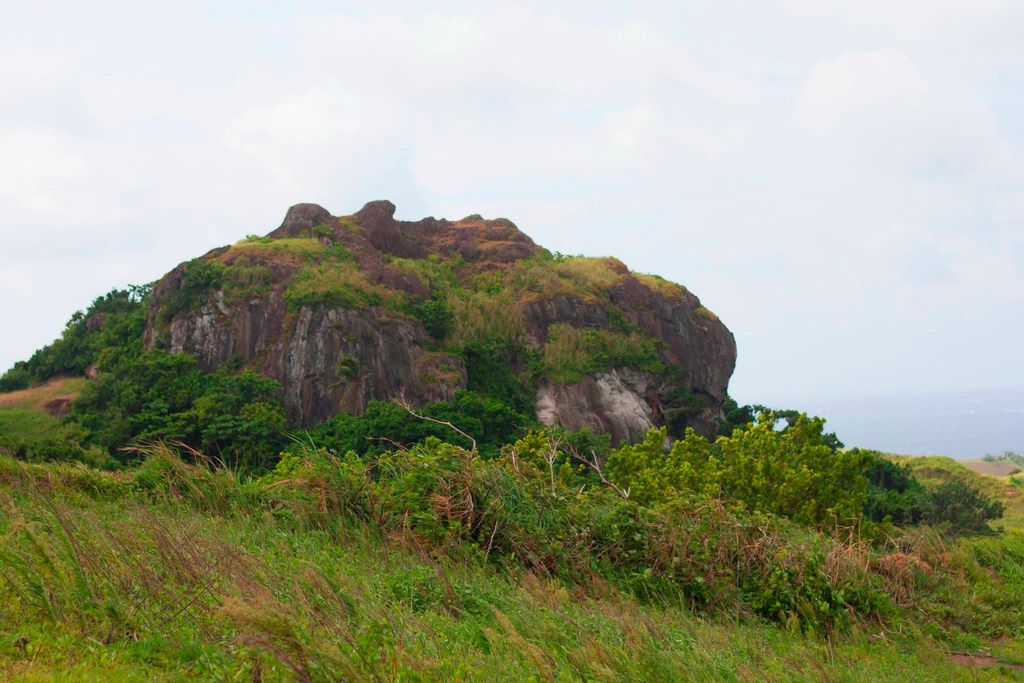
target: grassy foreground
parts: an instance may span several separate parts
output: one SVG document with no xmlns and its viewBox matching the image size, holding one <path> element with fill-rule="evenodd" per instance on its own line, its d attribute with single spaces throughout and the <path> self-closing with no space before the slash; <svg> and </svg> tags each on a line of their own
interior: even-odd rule
<svg viewBox="0 0 1024 683">
<path fill-rule="evenodd" d="M 723 610 L 698 613 L 683 605 L 645 604 L 594 576 L 570 584 L 528 571 L 510 571 L 471 554 L 432 549 L 411 534 L 387 533 L 360 524 L 299 525 L 273 505 L 238 505 L 247 492 L 228 471 L 203 474 L 202 488 L 189 476 L 196 471 L 180 462 L 166 486 L 142 486 L 139 472 L 104 473 L 82 466 L 25 464 L 0 456 L 0 678 L 22 680 L 855 680 L 1014 680 L 1024 659 L 1019 619 L 1024 567 L 1013 562 L 979 566 L 977 557 L 1023 547 L 1019 533 L 964 542 L 946 551 L 964 570 L 961 583 L 945 583 L 887 622 L 858 621 L 847 631 L 815 636 Z"/>
</svg>

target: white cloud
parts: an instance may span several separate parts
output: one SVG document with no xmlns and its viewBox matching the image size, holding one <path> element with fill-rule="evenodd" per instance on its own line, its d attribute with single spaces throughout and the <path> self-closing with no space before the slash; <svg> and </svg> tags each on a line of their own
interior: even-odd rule
<svg viewBox="0 0 1024 683">
<path fill-rule="evenodd" d="M 853 2 L 846 0 L 783 0 L 783 5 L 788 12 L 801 17 L 824 18 L 851 24 L 877 27 L 903 38 L 933 38 L 945 32 L 960 29 L 966 24 L 991 17 L 1010 4 L 1009 0 L 860 0 Z"/>
<path fill-rule="evenodd" d="M 888 48 L 820 60 L 810 71 L 797 97 L 795 115 L 798 124 L 817 134 L 827 133 L 837 128 L 844 119 L 867 111 L 886 112 L 896 109 L 914 110 L 919 107 L 930 86 L 915 64 L 903 53 Z"/>
<path fill-rule="evenodd" d="M 41 226 L 54 226 L 58 229 L 49 236 L 56 237 L 63 231 L 123 217 L 125 213 L 117 200 L 92 185 L 93 152 L 64 134 L 48 129 L 0 122 L 0 171 L 0 212 L 7 217 L 0 229 L 7 239 L 15 240 L 23 233 L 30 232 L 33 238 L 39 235 L 32 230 Z"/>
<path fill-rule="evenodd" d="M 23 39 L 0 41 L 0 90 L 4 97 L 2 106 L 11 107 L 22 103 L 32 97 L 66 85 L 74 73 L 74 55 L 66 51 L 55 50 Z"/>
<path fill-rule="evenodd" d="M 339 213 L 388 196 L 404 217 L 482 214 L 508 216 L 541 243 L 563 251 L 619 255 L 632 266 L 683 281 L 720 314 L 741 341 L 735 389 L 750 401 L 782 384 L 795 394 L 827 381 L 838 394 L 868 382 L 879 391 L 925 388 L 945 377 L 948 361 L 936 344 L 917 349 L 912 320 L 944 339 L 970 340 L 962 320 L 1001 321 L 986 352 L 1010 372 L 1024 373 L 1013 339 L 1024 333 L 1024 323 L 1003 314 L 1024 295 L 1024 200 L 1019 106 L 1005 73 L 1024 60 L 1007 3 L 786 1 L 779 5 L 726 2 L 696 7 L 643 2 L 576 11 L 551 4 L 449 5 L 444 9 L 395 2 L 330 5 L 313 12 L 273 3 L 257 15 L 213 3 L 181 3 L 177 6 L 53 4 L 40 14 L 31 2 L 19 6 L 0 29 L 0 213 L 0 283 L 9 293 L 0 317 L 19 320 L 26 334 L 0 339 L 0 366 L 8 365 L 57 332 L 68 313 L 112 285 L 155 277 L 183 259 L 244 235 L 273 228 L 291 203 L 314 200 Z M 956 382 L 998 383 L 992 371 L 963 369 Z"/>
</svg>

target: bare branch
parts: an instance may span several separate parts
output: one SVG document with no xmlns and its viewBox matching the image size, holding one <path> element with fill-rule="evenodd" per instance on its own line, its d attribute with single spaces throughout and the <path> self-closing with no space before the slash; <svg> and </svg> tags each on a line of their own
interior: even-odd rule
<svg viewBox="0 0 1024 683">
<path fill-rule="evenodd" d="M 440 420 L 415 412 L 409 402 L 405 398 L 403 393 L 399 397 L 392 399 L 395 404 L 406 410 L 409 414 L 418 419 L 448 427 L 472 443 L 471 452 L 477 452 L 477 443 L 475 439 L 459 428 L 450 422 Z"/>
<path fill-rule="evenodd" d="M 591 456 L 588 458 L 579 453 L 575 448 L 568 447 L 568 452 L 572 458 L 585 464 L 598 475 L 602 483 L 611 488 L 624 500 L 628 500 L 630 492 L 629 489 L 623 489 L 610 480 L 605 476 L 595 453 L 591 450 Z"/>
<path fill-rule="evenodd" d="M 549 442 L 548 447 L 549 445 L 548 451 L 544 458 L 549 470 L 551 491 L 553 495 L 555 492 L 555 480 L 554 465 L 559 453 L 559 447 L 561 444 L 559 440 L 552 438 Z"/>
</svg>

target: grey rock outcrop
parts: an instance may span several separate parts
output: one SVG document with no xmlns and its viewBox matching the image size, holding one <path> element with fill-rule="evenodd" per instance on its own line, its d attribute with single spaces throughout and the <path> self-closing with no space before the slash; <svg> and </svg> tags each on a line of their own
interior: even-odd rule
<svg viewBox="0 0 1024 683">
<path fill-rule="evenodd" d="M 467 370 L 461 357 L 440 351 L 419 320 L 375 305 L 352 309 L 326 303 L 288 308 L 285 301 L 286 284 L 305 266 L 303 260 L 276 250 L 240 250 L 228 247 L 213 250 L 202 258 L 229 267 L 240 263 L 266 273 L 267 285 L 258 295 L 240 299 L 215 289 L 200 303 L 166 317 L 164 304 L 181 294 L 186 263 L 173 270 L 156 285 L 143 343 L 193 355 L 205 369 L 214 369 L 233 359 L 281 382 L 289 415 L 298 424 L 311 427 L 340 412 L 359 413 L 370 400 L 403 396 L 417 404 L 449 399 L 467 385 Z M 702 408 L 690 418 L 691 425 L 708 435 L 715 431 L 736 357 L 734 336 L 685 289 L 655 287 L 612 259 L 615 280 L 599 298 L 542 292 L 526 297 L 508 314 L 522 316 L 527 346 L 542 348 L 551 326 L 560 323 L 587 329 L 611 329 L 625 322 L 656 341 L 663 364 L 674 368 L 674 379 L 700 400 Z M 470 275 L 500 269 L 539 253 L 542 249 L 507 219 L 486 220 L 475 214 L 456 222 L 431 218 L 413 222 L 395 220 L 395 205 L 384 200 L 372 202 L 353 215 L 337 218 L 315 203 L 291 206 L 281 226 L 269 234 L 271 239 L 328 234 L 323 243 L 341 245 L 354 259 L 352 265 L 380 286 L 414 299 L 430 296 L 431 283 L 392 265 L 394 258 L 460 258 Z M 536 382 L 536 416 L 544 423 L 575 429 L 588 427 L 611 434 L 615 442 L 636 439 L 652 426 L 664 424 L 665 377 L 633 368 L 614 368 L 567 385 L 541 377 Z"/>
</svg>

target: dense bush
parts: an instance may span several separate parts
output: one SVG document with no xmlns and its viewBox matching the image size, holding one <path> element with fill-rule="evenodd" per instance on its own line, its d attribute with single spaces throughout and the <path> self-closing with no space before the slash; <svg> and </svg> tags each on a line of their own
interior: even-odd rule
<svg viewBox="0 0 1024 683">
<path fill-rule="evenodd" d="M 56 434 L 47 434 L 32 438 L 28 438 L 6 435 L 0 437 L 0 452 L 16 459 L 31 463 L 52 462 L 78 462 L 87 464 L 100 469 L 112 470 L 117 468 L 119 464 L 105 449 L 95 446 L 86 447 L 81 444 L 83 434 L 71 424 L 59 430 Z"/>
<path fill-rule="evenodd" d="M 158 324 L 165 325 L 179 315 L 204 303 L 209 293 L 221 287 L 225 269 L 224 264 L 203 259 L 196 259 L 184 265 L 181 270 L 177 290 L 164 292 L 160 299 L 160 306 L 156 318 Z"/>
<path fill-rule="evenodd" d="M 1000 518 L 1004 511 L 1004 504 L 1000 501 L 989 498 L 959 477 L 952 477 L 927 493 L 922 502 L 922 520 L 931 525 L 954 534 L 976 534 L 989 532 L 988 522 Z"/>
<path fill-rule="evenodd" d="M 727 396 L 722 406 L 723 418 L 720 425 L 719 434 L 725 436 L 730 435 L 734 429 L 752 424 L 756 419 L 756 415 L 753 406 L 747 405 L 740 405 L 732 398 Z"/>
<path fill-rule="evenodd" d="M 406 304 L 404 311 L 420 320 L 428 334 L 436 340 L 444 340 L 454 331 L 454 314 L 451 308 L 445 300 L 435 297 L 424 301 Z"/>
<path fill-rule="evenodd" d="M 203 372 L 193 357 L 154 349 L 143 351 L 136 348 L 109 351 L 100 358 L 101 376 L 89 385 L 72 407 L 68 420 L 84 431 L 83 445 L 99 445 L 114 452 L 129 444 L 157 440 L 183 443 L 236 466 L 247 468 L 268 467 L 273 463 L 283 443 L 286 420 L 281 403 L 281 391 L 277 382 L 251 371 L 237 373 L 226 367 L 214 373 Z"/>
<path fill-rule="evenodd" d="M 467 372 L 467 389 L 494 398 L 510 406 L 524 415 L 532 412 L 534 397 L 533 385 L 529 379 L 515 373 L 515 367 L 525 363 L 527 353 L 511 342 L 468 342 L 460 350 Z"/>
<path fill-rule="evenodd" d="M 838 451 L 830 444 L 821 419 L 800 415 L 784 429 L 777 429 L 775 417 L 765 414 L 759 422 L 710 442 L 690 430 L 670 447 L 665 447 L 666 430 L 652 430 L 643 442 L 625 446 L 613 452 L 607 461 L 608 477 L 640 499 L 651 502 L 665 501 L 680 496 L 696 495 L 739 501 L 751 509 L 785 516 L 802 523 L 817 525 L 854 521 L 860 514 L 867 492 L 867 481 L 863 473 L 866 458 L 859 453 Z"/>
<path fill-rule="evenodd" d="M 460 436 L 448 426 L 414 416 L 408 410 L 393 402 L 371 401 L 361 415 L 339 414 L 309 433 L 309 439 L 316 445 L 342 453 L 352 451 L 359 454 L 376 453 L 394 448 L 394 444 L 411 445 L 432 437 L 441 438 L 469 448 L 470 441 Z M 438 402 L 426 406 L 417 413 L 435 420 L 451 423 L 476 440 L 479 449 L 485 454 L 494 455 L 505 444 L 514 441 L 523 433 L 524 426 L 532 423 L 531 419 L 497 399 L 472 391 L 458 392 L 451 402 Z"/>
<path fill-rule="evenodd" d="M 878 581 L 830 560 L 828 540 L 780 519 L 680 497 L 652 505 L 625 498 L 601 483 L 592 471 L 574 467 L 558 441 L 536 433 L 504 449 L 501 457 L 485 460 L 473 452 L 432 438 L 410 449 L 391 449 L 364 459 L 352 453 L 342 456 L 307 448 L 282 460 L 275 472 L 263 480 L 278 515 L 306 525 L 329 527 L 354 520 L 388 531 L 408 533 L 430 545 L 462 553 L 471 548 L 482 557 L 507 565 L 558 576 L 572 583 L 599 576 L 650 601 L 686 602 L 696 607 L 738 607 L 768 619 L 821 631 L 846 624 L 851 611 L 870 613 L 889 608 Z M 550 463 L 560 459 L 564 465 L 555 474 Z"/>
<path fill-rule="evenodd" d="M 1000 518 L 1005 510 L 1002 503 L 989 497 L 959 476 L 953 476 L 938 483 L 927 486 L 922 485 L 908 466 L 894 462 L 874 451 L 857 451 L 864 454 L 868 463 L 865 471 L 869 484 L 868 496 L 864 508 L 865 518 L 874 522 L 904 525 L 927 524 L 944 533 L 952 535 L 971 535 L 989 533 L 988 522 Z"/>
<path fill-rule="evenodd" d="M 68 322 L 60 338 L 38 350 L 26 361 L 19 361 L 0 378 L 0 392 L 23 389 L 33 384 L 59 376 L 82 375 L 96 360 L 100 352 L 106 348 L 119 348 L 131 344 L 141 338 L 150 288 L 146 286 L 112 291 L 94 300 L 85 311 L 76 312 Z"/>
<path fill-rule="evenodd" d="M 916 524 L 921 522 L 926 492 L 909 467 L 894 462 L 875 452 L 864 451 L 866 459 L 865 474 L 868 480 L 868 494 L 864 508 L 865 518 L 875 522 L 889 522 L 899 525 Z"/>
</svg>

